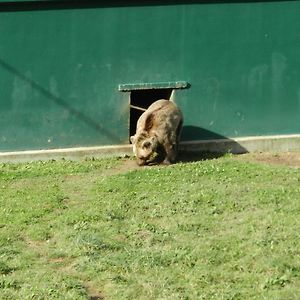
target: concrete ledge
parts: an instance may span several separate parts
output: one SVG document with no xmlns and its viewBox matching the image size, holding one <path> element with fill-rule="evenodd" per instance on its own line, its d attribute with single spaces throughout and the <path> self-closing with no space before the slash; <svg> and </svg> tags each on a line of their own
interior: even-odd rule
<svg viewBox="0 0 300 300">
<path fill-rule="evenodd" d="M 283 135 L 261 136 L 256 136 L 227 139 L 201 140 L 197 141 L 181 142 L 180 149 L 184 151 L 209 152 L 224 153 L 230 152 L 236 154 L 261 151 L 264 152 L 275 152 L 300 151 L 300 134 L 295 134 L 291 135 Z"/>
<path fill-rule="evenodd" d="M 261 151 L 266 152 L 275 152 L 300 151 L 300 134 L 294 134 L 292 135 L 257 136 L 251 137 L 244 137 L 232 139 L 220 139 L 208 140 L 190 141 L 182 142 L 180 145 L 180 151 L 189 152 L 198 152 L 233 153 L 237 154 L 241 153 Z M 46 150 L 21 151 L 13 152 L 0 152 L 0 162 L 21 162 L 42 160 L 61 159 L 63 158 L 73 160 L 95 157 L 94 158 L 117 156 L 132 155 L 132 145 L 117 145 L 115 146 L 84 147 Z"/>
<path fill-rule="evenodd" d="M 23 162 L 43 160 L 55 160 L 64 158 L 70 160 L 76 160 L 88 158 L 108 157 L 117 156 L 132 155 L 132 149 L 131 145 L 119 145 L 115 146 L 110 146 L 88 147 L 66 148 L 62 149 L 40 150 L 25 151 L 9 152 L 0 152 L 0 162 Z"/>
</svg>

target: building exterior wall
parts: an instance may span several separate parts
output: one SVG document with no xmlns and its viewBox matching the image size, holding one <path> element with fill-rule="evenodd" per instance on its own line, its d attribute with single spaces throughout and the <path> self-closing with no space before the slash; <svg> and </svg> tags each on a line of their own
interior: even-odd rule
<svg viewBox="0 0 300 300">
<path fill-rule="evenodd" d="M 219 3 L 210 1 L 153 1 L 145 2 L 123 1 L 121 5 L 114 1 L 57 1 L 23 2 L 10 0 L 0 2 L 0 151 L 11 151 L 109 145 L 125 145 L 129 143 L 129 93 L 118 91 L 118 85 L 185 81 L 189 83 L 189 88 L 175 90 L 174 99 L 183 111 L 185 119 L 182 139 L 186 141 L 271 135 L 286 135 L 300 133 L 300 17 L 300 1 L 255 1 Z"/>
</svg>

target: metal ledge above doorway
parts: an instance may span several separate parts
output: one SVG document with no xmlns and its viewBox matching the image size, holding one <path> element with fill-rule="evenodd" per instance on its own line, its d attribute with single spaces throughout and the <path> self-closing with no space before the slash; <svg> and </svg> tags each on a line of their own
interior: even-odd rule
<svg viewBox="0 0 300 300">
<path fill-rule="evenodd" d="M 148 83 L 142 83 L 124 84 L 120 84 L 117 89 L 121 92 L 129 92 L 135 90 L 141 90 L 160 89 L 184 89 L 189 87 L 191 85 L 186 81 L 177 81 L 173 82 L 168 82 Z"/>
</svg>

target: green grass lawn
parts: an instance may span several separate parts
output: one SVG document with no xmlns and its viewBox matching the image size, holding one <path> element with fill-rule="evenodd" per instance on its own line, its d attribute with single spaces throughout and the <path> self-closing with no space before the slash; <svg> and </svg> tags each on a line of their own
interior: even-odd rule
<svg viewBox="0 0 300 300">
<path fill-rule="evenodd" d="M 81 162 L 56 161 L 21 164 L 0 164 L 0 299 L 213 299 L 300 299 L 300 169 L 246 162 L 233 156 L 225 156 L 220 158 L 188 163 L 180 163 L 166 167 L 148 167 L 127 171 L 124 165 L 129 159 L 88 160 Z"/>
</svg>

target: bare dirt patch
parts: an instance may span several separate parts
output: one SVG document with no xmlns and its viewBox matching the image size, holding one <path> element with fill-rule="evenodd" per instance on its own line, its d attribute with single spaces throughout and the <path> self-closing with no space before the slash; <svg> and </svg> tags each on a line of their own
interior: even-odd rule
<svg viewBox="0 0 300 300">
<path fill-rule="evenodd" d="M 244 154 L 234 155 L 235 158 L 240 159 L 245 161 L 249 161 L 262 163 L 276 165 L 281 165 L 296 168 L 300 168 L 300 152 L 256 152 L 252 153 L 248 153 Z M 178 162 L 189 162 L 205 160 L 213 159 L 218 158 L 223 156 L 223 154 L 213 153 L 181 153 L 178 158 Z M 118 169 L 113 171 L 113 173 L 123 173 L 123 172 L 135 170 L 143 168 L 150 168 L 147 166 L 139 167 L 133 159 L 127 159 L 129 160 L 124 160 L 122 164 L 118 166 Z M 154 165 L 149 167 L 155 167 Z"/>
<path fill-rule="evenodd" d="M 160 167 L 167 166 L 162 164 L 154 165 L 149 165 L 139 166 L 136 161 L 134 157 L 130 157 L 126 158 L 123 158 L 121 163 L 117 166 L 109 170 L 104 174 L 109 176 L 112 175 L 116 175 L 132 171 L 145 169 L 150 168 Z"/>
<path fill-rule="evenodd" d="M 251 153 L 239 155 L 239 159 L 263 163 L 267 164 L 271 164 L 282 165 L 295 168 L 300 168 L 300 152 L 285 152 L 277 153 L 263 152 L 261 153 Z"/>
<path fill-rule="evenodd" d="M 234 158 L 241 160 L 252 162 L 265 163 L 263 164 L 281 165 L 296 168 L 300 168 L 300 152 L 282 152 L 278 153 L 268 152 L 256 152 L 252 153 L 248 153 L 244 154 L 234 155 Z M 136 162 L 133 158 L 128 158 L 123 160 L 121 164 L 114 168 L 109 170 L 107 175 L 111 175 L 124 173 L 129 171 L 138 170 L 145 168 L 149 168 L 156 167 L 155 165 L 151 166 L 138 166 Z M 206 160 L 215 159 L 223 156 L 223 154 L 217 153 L 181 153 L 177 161 L 182 163 L 199 161 Z"/>
<path fill-rule="evenodd" d="M 117 174 L 124 173 L 124 172 L 136 170 L 141 168 L 137 165 L 137 164 L 134 158 L 126 158 L 124 159 L 123 159 L 122 163 L 115 168 L 113 169 L 115 170 L 110 170 L 112 174 L 110 175 Z"/>
</svg>

